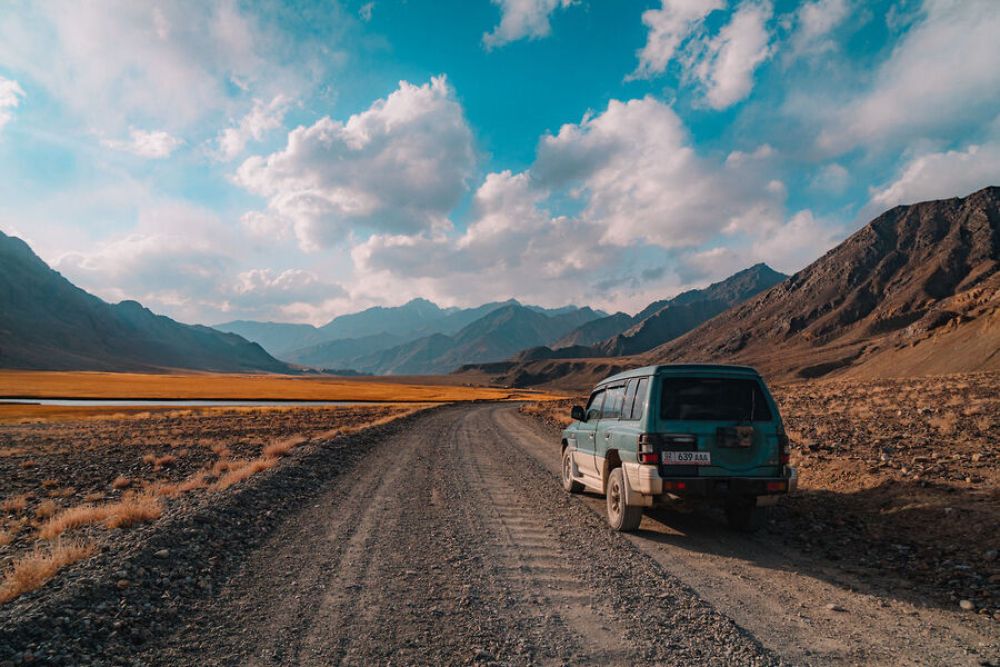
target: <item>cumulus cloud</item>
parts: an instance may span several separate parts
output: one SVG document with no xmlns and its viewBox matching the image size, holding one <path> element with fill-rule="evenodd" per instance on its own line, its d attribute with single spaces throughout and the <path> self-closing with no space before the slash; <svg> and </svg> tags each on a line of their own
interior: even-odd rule
<svg viewBox="0 0 1000 667">
<path fill-rule="evenodd" d="M 396 294 L 433 296 L 445 303 L 464 303 L 515 296 L 548 304 L 580 299 L 579 294 L 590 294 L 588 300 L 615 308 L 614 298 L 626 298 L 618 307 L 661 294 L 666 284 L 677 284 L 677 274 L 622 275 L 623 261 L 658 248 L 660 253 L 682 254 L 721 235 L 755 240 L 782 233 L 784 186 L 763 176 L 776 151 L 767 144 L 717 160 L 697 155 L 679 118 L 669 106 L 649 97 L 626 102 L 612 101 L 600 115 L 588 114 L 580 123 L 563 126 L 557 134 L 542 137 L 535 162 L 528 171 L 489 173 L 474 195 L 471 222 L 463 233 L 443 229 L 414 234 L 377 234 L 352 249 L 359 284 Z M 557 215 L 548 208 L 567 197 L 581 201 L 579 214 Z"/>
<path fill-rule="evenodd" d="M 733 13 L 729 21 L 713 36 L 706 31 L 704 23 L 707 15 L 726 6 L 721 0 L 681 0 L 677 2 L 662 1 L 661 8 L 643 12 L 643 22 L 648 28 L 647 43 L 638 53 L 639 61 L 637 68 L 628 78 L 649 78 L 663 73 L 671 61 L 676 59 L 682 67 L 682 80 L 697 87 L 709 108 L 724 109 L 746 98 L 751 93 L 755 70 L 773 55 L 770 32 L 767 26 L 773 15 L 772 0 L 745 0 Z"/>
<path fill-rule="evenodd" d="M 235 81 L 269 97 L 275 83 L 290 91 L 303 82 L 302 69 L 283 66 L 280 55 L 283 43 L 279 33 L 230 0 L 217 3 L 194 3 L 170 0 L 154 3 L 137 3 L 126 0 L 109 0 L 98 7 L 69 0 L 57 1 L 0 8 L 0 63 L 41 87 L 100 132 L 113 136 L 122 133 L 130 124 L 155 125 L 176 133 L 213 113 L 228 110 L 233 99 L 228 90 Z"/>
<path fill-rule="evenodd" d="M 162 130 L 155 130 L 149 131 L 132 128 L 129 132 L 129 138 L 125 140 L 103 139 L 102 144 L 110 148 L 128 152 L 141 157 L 156 159 L 168 157 L 185 142 Z"/>
<path fill-rule="evenodd" d="M 489 49 L 522 39 L 539 39 L 551 33 L 550 15 L 558 9 L 568 7 L 573 4 L 573 0 L 492 0 L 501 10 L 501 21 L 491 32 L 483 34 L 483 43 Z"/>
<path fill-rule="evenodd" d="M 342 297 L 346 295 L 344 288 L 337 284 L 325 281 L 312 272 L 299 269 L 289 269 L 279 272 L 269 269 L 253 269 L 238 274 L 232 286 L 230 295 L 230 310 L 234 304 L 241 311 L 253 310 L 258 311 L 266 307 L 286 308 L 295 304 L 317 304 L 328 300 Z"/>
<path fill-rule="evenodd" d="M 661 8 L 645 10 L 642 15 L 642 22 L 648 29 L 647 42 L 637 54 L 639 61 L 637 68 L 630 78 L 649 78 L 663 73 L 683 42 L 696 32 L 711 11 L 724 9 L 723 0 L 661 0 Z"/>
<path fill-rule="evenodd" d="M 849 0 L 815 0 L 802 4 L 795 13 L 794 28 L 787 53 L 788 60 L 805 55 L 817 55 L 833 50 L 836 46 L 830 35 L 848 17 L 850 10 Z"/>
<path fill-rule="evenodd" d="M 370 108 L 342 122 L 325 117 L 310 126 L 297 128 L 289 134 L 286 148 L 270 155 L 249 157 L 239 168 L 234 180 L 246 189 L 268 199 L 267 215 L 277 218 L 274 226 L 289 225 L 305 249 L 329 246 L 343 240 L 357 226 L 375 231 L 412 233 L 449 225 L 445 215 L 457 204 L 475 167 L 472 135 L 454 92 L 442 75 L 419 87 L 402 81 L 396 91 L 372 104 Z"/>
<path fill-rule="evenodd" d="M 0 131 L 13 117 L 12 110 L 18 107 L 21 99 L 26 94 L 17 81 L 0 76 Z"/>
<path fill-rule="evenodd" d="M 1000 184 L 1000 141 L 978 145 L 971 145 L 963 149 L 927 153 L 914 158 L 906 163 L 897 179 L 881 187 L 872 189 L 870 202 L 866 210 L 873 215 L 897 205 L 965 195 L 987 186 Z"/>
<path fill-rule="evenodd" d="M 810 185 L 813 189 L 827 192 L 835 194 L 843 192 L 850 182 L 850 174 L 846 168 L 837 163 L 831 163 L 821 168 L 813 179 L 811 180 Z"/>
<path fill-rule="evenodd" d="M 594 225 L 564 216 L 553 216 L 541 206 L 547 195 L 528 173 L 503 172 L 488 175 L 473 198 L 474 219 L 465 232 L 454 238 L 445 234 L 395 235 L 375 235 L 353 249 L 352 256 L 365 284 L 394 285 L 392 292 L 431 295 L 445 302 L 505 299 L 514 294 L 537 301 L 552 302 L 554 295 L 576 292 L 596 268 L 606 264 L 617 251 L 600 244 L 602 230 Z"/>
<path fill-rule="evenodd" d="M 280 94 L 267 103 L 262 100 L 254 100 L 252 109 L 232 127 L 226 128 L 220 133 L 217 139 L 217 157 L 224 161 L 229 161 L 242 154 L 248 142 L 262 140 L 267 132 L 282 126 L 283 120 L 291 101 L 287 96 Z"/>
<path fill-rule="evenodd" d="M 564 125 L 556 135 L 548 135 L 541 141 L 532 174 L 548 188 L 577 188 L 587 203 L 580 217 L 602 228 L 604 242 L 621 245 L 645 241 L 667 248 L 693 246 L 747 218 L 778 218 L 784 192 L 770 188 L 761 168 L 775 152 L 765 145 L 752 152 L 733 155 L 722 164 L 698 155 L 678 115 L 668 106 L 651 97 L 624 102 L 612 101 L 602 114 L 586 117 L 578 124 Z"/>
<path fill-rule="evenodd" d="M 993 117 L 1000 103 L 1000 15 L 995 0 L 925 0 L 921 20 L 915 23 L 901 38 L 886 61 L 878 67 L 870 87 L 852 98 L 827 103 L 836 110 L 819 136 L 820 146 L 833 152 L 845 152 L 857 146 L 875 147 L 924 138 L 949 139 L 957 129 Z"/>
<path fill-rule="evenodd" d="M 767 25 L 773 15 L 773 6 L 769 0 L 756 1 L 747 0 L 737 8 L 728 24 L 723 27 L 715 37 L 695 44 L 690 54 L 686 55 L 686 68 L 688 77 L 697 80 L 704 92 L 706 103 L 714 109 L 725 109 L 746 98 L 752 90 L 754 73 L 758 66 L 770 58 L 773 52 L 770 42 L 771 38 Z"/>
</svg>

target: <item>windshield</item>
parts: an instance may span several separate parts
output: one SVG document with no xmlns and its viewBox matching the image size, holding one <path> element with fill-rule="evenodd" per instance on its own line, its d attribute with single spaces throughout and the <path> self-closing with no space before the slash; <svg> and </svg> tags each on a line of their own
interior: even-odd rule
<svg viewBox="0 0 1000 667">
<path fill-rule="evenodd" d="M 661 419 L 685 421 L 701 420 L 710 421 L 770 421 L 772 417 L 767 401 L 759 383 L 751 379 L 701 378 L 661 378 Z"/>
</svg>

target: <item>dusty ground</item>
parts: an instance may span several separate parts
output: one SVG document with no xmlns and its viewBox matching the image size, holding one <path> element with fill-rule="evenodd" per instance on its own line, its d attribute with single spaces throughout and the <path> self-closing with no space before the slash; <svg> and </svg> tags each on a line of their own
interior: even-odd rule
<svg viewBox="0 0 1000 667">
<path fill-rule="evenodd" d="M 324 439 L 409 413 L 422 407 L 418 405 L 384 405 L 361 407 L 312 408 L 236 408 L 197 410 L 143 411 L 128 416 L 103 414 L 98 408 L 90 418 L 66 421 L 60 412 L 55 420 L 0 425 L 0 574 L 8 575 L 16 561 L 69 539 L 113 551 L 117 535 L 132 526 L 108 527 L 108 519 L 99 514 L 135 498 L 148 510 L 133 523 L 146 523 L 168 511 L 172 502 L 190 502 L 189 496 L 200 502 L 211 502 L 212 495 L 256 472 L 277 465 L 279 458 L 309 440 Z M 88 513 L 89 522 L 49 536 L 53 522 L 75 511 Z M 5 579 L 0 580 L 0 601 L 5 596 Z M 78 415 L 87 409 L 73 408 Z"/>
<path fill-rule="evenodd" d="M 938 603 L 957 608 L 963 599 L 973 603 L 973 612 L 1000 619 L 1000 374 L 987 373 L 901 380 L 798 383 L 772 387 L 793 443 L 792 463 L 800 470 L 800 492 L 774 512 L 770 530 L 798 549 L 830 560 L 845 572 L 934 599 Z M 568 423 L 569 406 L 586 399 L 525 405 L 521 410 L 555 427 Z"/>
</svg>

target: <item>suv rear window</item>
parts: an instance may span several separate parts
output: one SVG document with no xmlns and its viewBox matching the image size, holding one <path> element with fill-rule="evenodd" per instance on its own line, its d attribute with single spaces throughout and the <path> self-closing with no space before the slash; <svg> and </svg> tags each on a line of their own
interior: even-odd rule
<svg viewBox="0 0 1000 667">
<path fill-rule="evenodd" d="M 661 396 L 660 417 L 664 420 L 692 421 L 696 420 L 713 421 L 770 421 L 772 417 L 767 401 L 758 382 L 751 379 L 704 378 L 668 378 L 661 378 Z"/>
</svg>

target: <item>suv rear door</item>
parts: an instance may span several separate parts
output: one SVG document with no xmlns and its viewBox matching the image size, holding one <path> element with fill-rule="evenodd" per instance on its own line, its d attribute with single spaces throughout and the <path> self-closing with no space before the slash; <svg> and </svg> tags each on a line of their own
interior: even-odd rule
<svg viewBox="0 0 1000 667">
<path fill-rule="evenodd" d="M 686 461 L 684 456 L 674 456 L 672 461 L 664 461 L 660 473 L 666 477 L 689 476 L 731 476 L 750 477 L 775 475 L 779 464 L 779 421 L 776 406 L 760 379 L 754 376 L 680 376 L 664 375 L 658 377 L 657 432 L 661 434 L 663 449 L 669 452 L 708 452 L 711 464 Z"/>
</svg>

